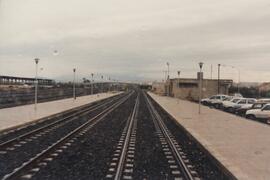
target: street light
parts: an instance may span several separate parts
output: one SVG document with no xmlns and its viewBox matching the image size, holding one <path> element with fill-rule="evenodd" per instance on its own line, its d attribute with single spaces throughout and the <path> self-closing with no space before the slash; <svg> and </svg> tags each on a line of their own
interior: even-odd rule
<svg viewBox="0 0 270 180">
<path fill-rule="evenodd" d="M 76 90 L 75 87 L 76 89 L 75 84 L 75 78 L 76 68 L 73 68 L 73 99 L 76 100 Z"/>
<path fill-rule="evenodd" d="M 238 72 L 238 93 L 240 93 L 240 69 L 235 67 L 236 66 L 229 66 L 237 70 Z"/>
<path fill-rule="evenodd" d="M 38 84 L 38 78 L 37 80 L 38 72 L 38 66 L 39 58 L 35 58 L 34 61 L 35 59 L 36 69 L 35 84 L 35 105 L 34 109 L 35 107 L 35 113 L 37 110 L 37 98 Z"/>
<path fill-rule="evenodd" d="M 180 75 L 181 71 L 177 71 L 178 76 L 177 87 L 180 88 Z M 178 104 L 179 102 L 179 98 L 181 97 L 178 97 Z M 179 91 L 179 93 L 180 93 L 180 92 Z"/>
<path fill-rule="evenodd" d="M 101 93 L 103 93 L 103 75 L 101 75 L 101 80 L 102 78 L 101 83 Z"/>
<path fill-rule="evenodd" d="M 178 77 L 178 89 L 180 87 L 179 82 L 180 84 L 180 75 L 181 71 L 177 71 Z"/>
<path fill-rule="evenodd" d="M 167 79 L 169 79 L 169 64 L 170 66 L 169 62 L 165 63 L 167 64 L 168 70 L 168 74 Z"/>
<path fill-rule="evenodd" d="M 219 69 L 220 69 L 220 66 L 223 66 L 223 67 L 230 67 L 236 69 L 238 73 L 238 93 L 240 93 L 240 69 L 234 66 L 230 65 L 219 64 Z M 220 71 L 220 70 L 219 70 Z"/>
<path fill-rule="evenodd" d="M 221 64 L 218 64 L 218 94 L 220 94 L 220 68 Z"/>
<path fill-rule="evenodd" d="M 91 95 L 93 95 L 93 82 L 94 82 L 93 78 L 94 74 L 92 72 L 91 74 L 91 78 L 92 76 L 91 83 Z"/>
<path fill-rule="evenodd" d="M 200 62 L 199 65 L 200 69 L 199 82 L 199 114 L 201 114 L 201 100 L 202 96 L 201 98 L 202 94 L 202 72 L 203 62 Z"/>
<path fill-rule="evenodd" d="M 108 77 L 109 87 L 108 91 L 110 92 L 111 90 L 111 79 L 112 78 Z"/>
</svg>

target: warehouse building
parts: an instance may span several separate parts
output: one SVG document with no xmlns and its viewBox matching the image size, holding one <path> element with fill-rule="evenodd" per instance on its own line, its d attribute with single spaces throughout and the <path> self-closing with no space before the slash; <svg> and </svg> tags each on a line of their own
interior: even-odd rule
<svg viewBox="0 0 270 180">
<path fill-rule="evenodd" d="M 0 76 L 0 86 L 1 84 L 4 85 L 21 85 L 25 84 L 32 85 L 34 84 L 36 79 L 35 78 L 20 77 L 10 76 Z M 55 81 L 51 79 L 39 78 L 36 80 L 38 80 L 38 84 L 43 85 L 51 85 L 55 84 Z"/>
<path fill-rule="evenodd" d="M 196 79 L 188 78 L 183 78 L 177 79 L 179 78 L 171 79 L 167 80 L 166 83 L 163 83 L 163 87 L 162 86 L 161 82 L 158 87 L 157 84 L 153 83 L 152 89 L 155 93 L 160 94 L 162 94 L 159 92 L 163 92 L 163 88 L 165 89 L 163 94 L 168 96 L 175 97 L 182 99 L 186 99 L 194 101 L 198 101 L 199 97 L 199 84 L 200 74 L 199 72 Z M 221 80 L 213 79 L 203 79 L 203 75 L 201 72 L 202 80 L 202 98 L 205 98 L 213 95 L 220 94 L 228 94 L 229 92 L 229 87 L 232 85 L 233 81 L 228 79 L 219 79 Z"/>
</svg>

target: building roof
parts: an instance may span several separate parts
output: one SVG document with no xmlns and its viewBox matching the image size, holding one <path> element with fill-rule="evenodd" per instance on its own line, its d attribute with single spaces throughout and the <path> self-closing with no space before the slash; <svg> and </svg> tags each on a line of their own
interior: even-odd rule
<svg viewBox="0 0 270 180">
<path fill-rule="evenodd" d="M 0 79 L 3 78 L 11 79 L 26 80 L 35 80 L 35 78 L 23 77 L 10 76 L 0 75 Z M 55 81 L 52 79 L 40 78 L 39 76 L 38 80 Z"/>
</svg>

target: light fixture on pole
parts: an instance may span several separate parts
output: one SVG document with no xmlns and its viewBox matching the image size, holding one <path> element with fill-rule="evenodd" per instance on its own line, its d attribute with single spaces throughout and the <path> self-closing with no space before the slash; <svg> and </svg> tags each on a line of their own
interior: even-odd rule
<svg viewBox="0 0 270 180">
<path fill-rule="evenodd" d="M 39 58 L 35 58 L 34 61 L 35 59 L 36 69 L 35 84 L 35 108 L 34 106 L 35 110 L 36 113 L 37 110 L 37 97 L 38 93 L 37 95 L 38 91 L 37 93 L 38 89 L 38 68 Z"/>
<path fill-rule="evenodd" d="M 177 85 L 178 89 L 180 86 L 179 82 L 180 84 L 180 75 L 181 71 L 177 71 L 178 77 L 178 87 Z"/>
<path fill-rule="evenodd" d="M 202 91 L 202 72 L 203 62 L 200 62 L 199 65 L 200 69 L 199 80 L 199 114 L 201 114 L 201 105 Z"/>
<path fill-rule="evenodd" d="M 73 99 L 76 100 L 76 92 L 75 79 L 76 68 L 73 68 Z"/>
<path fill-rule="evenodd" d="M 169 81 L 169 71 L 170 73 L 169 68 L 169 64 L 170 66 L 169 62 L 165 63 L 167 64 L 168 71 L 167 78 Z"/>
</svg>

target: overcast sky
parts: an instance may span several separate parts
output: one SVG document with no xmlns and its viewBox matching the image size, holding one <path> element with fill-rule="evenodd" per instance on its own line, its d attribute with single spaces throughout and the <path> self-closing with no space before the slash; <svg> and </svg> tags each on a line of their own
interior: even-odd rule
<svg viewBox="0 0 270 180">
<path fill-rule="evenodd" d="M 236 66 L 241 72 L 241 81 L 270 81 L 270 0 L 228 0 L 224 1 L 210 0 L 138 0 L 134 1 L 124 0 L 0 0 L 0 74 L 18 76 L 33 77 L 35 72 L 34 57 L 40 57 L 40 66 L 44 70 L 39 72 L 41 76 L 63 80 L 72 79 L 72 67 L 78 68 L 78 77 L 89 77 L 92 72 L 103 74 L 122 80 L 162 80 L 167 61 L 170 62 L 171 77 L 176 77 L 176 70 L 181 70 L 181 77 L 195 77 L 198 70 L 198 62 L 204 62 L 205 77 L 210 77 L 211 63 L 213 67 L 213 77 L 217 78 L 217 63 L 228 65 L 222 68 L 221 77 L 226 78 L 231 78 L 237 81 L 237 70 L 228 66 Z"/>
</svg>

